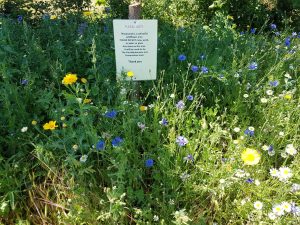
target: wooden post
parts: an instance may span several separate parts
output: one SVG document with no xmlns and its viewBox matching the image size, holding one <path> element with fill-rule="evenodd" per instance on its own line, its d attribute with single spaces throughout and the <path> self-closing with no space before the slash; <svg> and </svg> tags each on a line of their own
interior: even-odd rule
<svg viewBox="0 0 300 225">
<path fill-rule="evenodd" d="M 141 5 L 140 1 L 135 1 L 135 2 L 129 5 L 129 14 L 128 18 L 131 19 L 140 19 L 141 11 Z"/>
</svg>

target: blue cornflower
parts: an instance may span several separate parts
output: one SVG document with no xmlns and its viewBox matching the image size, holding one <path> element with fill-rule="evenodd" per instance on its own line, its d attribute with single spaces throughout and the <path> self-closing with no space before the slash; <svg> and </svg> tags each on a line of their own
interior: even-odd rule
<svg viewBox="0 0 300 225">
<path fill-rule="evenodd" d="M 188 142 L 188 140 L 183 136 L 178 136 L 176 140 L 176 142 L 180 147 L 185 146 Z"/>
<path fill-rule="evenodd" d="M 112 143 L 113 147 L 118 147 L 123 141 L 123 139 L 121 137 L 117 137 L 113 139 L 111 143 Z"/>
<path fill-rule="evenodd" d="M 149 168 L 153 166 L 154 164 L 154 160 L 152 159 L 147 159 L 145 162 L 145 167 Z"/>
<path fill-rule="evenodd" d="M 276 31 L 278 32 L 275 32 L 275 35 L 278 36 L 280 35 L 280 32 Z"/>
<path fill-rule="evenodd" d="M 258 68 L 258 64 L 255 62 L 251 62 L 248 68 L 250 69 L 248 70 L 256 70 Z"/>
<path fill-rule="evenodd" d="M 250 31 L 251 34 L 255 34 L 256 32 L 256 28 L 251 28 Z"/>
<path fill-rule="evenodd" d="M 187 98 L 187 100 L 191 101 L 195 98 L 191 95 L 188 95 Z"/>
<path fill-rule="evenodd" d="M 183 100 L 180 100 L 176 105 L 177 108 L 181 110 L 185 108 L 185 102 L 184 104 Z"/>
<path fill-rule="evenodd" d="M 188 162 L 189 161 L 194 162 L 194 159 L 192 155 L 190 154 L 187 155 L 187 156 L 183 158 L 185 162 L 186 160 Z"/>
<path fill-rule="evenodd" d="M 245 33 L 246 32 L 242 31 L 241 30 L 240 35 L 244 35 Z"/>
<path fill-rule="evenodd" d="M 199 69 L 199 67 L 197 66 L 191 66 L 191 70 L 194 72 L 197 72 Z"/>
<path fill-rule="evenodd" d="M 159 123 L 164 126 L 167 126 L 168 124 L 168 120 L 164 118 L 162 118 L 162 119 Z"/>
<path fill-rule="evenodd" d="M 244 134 L 250 136 L 250 137 L 254 136 L 254 129 L 251 128 L 253 127 L 249 128 L 251 127 L 247 128 L 244 132 Z"/>
<path fill-rule="evenodd" d="M 178 60 L 181 61 L 185 61 L 186 60 L 186 56 L 182 54 L 178 56 Z"/>
<path fill-rule="evenodd" d="M 206 59 L 206 57 L 204 53 L 203 52 L 200 56 L 200 58 L 202 61 Z"/>
<path fill-rule="evenodd" d="M 110 118 L 115 118 L 117 115 L 117 111 L 113 110 L 111 111 L 109 111 L 104 114 L 105 117 Z"/>
<path fill-rule="evenodd" d="M 18 15 L 17 18 L 17 20 L 20 24 L 23 20 L 23 16 L 22 15 Z"/>
<path fill-rule="evenodd" d="M 248 183 L 253 183 L 254 181 L 254 179 L 250 178 L 249 178 L 245 181 Z"/>
<path fill-rule="evenodd" d="M 293 38 L 297 37 L 297 32 L 293 32 L 292 35 Z"/>
<path fill-rule="evenodd" d="M 20 83 L 25 86 L 26 85 L 28 85 L 29 81 L 26 79 L 22 79 Z"/>
<path fill-rule="evenodd" d="M 207 67 L 203 66 L 201 68 L 202 73 L 208 73 L 209 71 Z"/>
<path fill-rule="evenodd" d="M 272 24 L 274 23 L 270 24 L 271 31 L 272 30 L 278 29 L 277 28 L 276 24 Z"/>
<path fill-rule="evenodd" d="M 288 47 L 290 47 L 291 43 L 291 38 L 289 37 L 288 36 L 285 40 L 285 45 Z"/>
<path fill-rule="evenodd" d="M 277 80 L 273 81 L 271 81 L 270 80 L 269 85 L 273 87 L 277 87 L 279 85 L 279 81 Z"/>
<path fill-rule="evenodd" d="M 99 140 L 96 145 L 96 149 L 99 150 L 103 150 L 105 147 L 105 141 L 101 140 Z"/>
</svg>

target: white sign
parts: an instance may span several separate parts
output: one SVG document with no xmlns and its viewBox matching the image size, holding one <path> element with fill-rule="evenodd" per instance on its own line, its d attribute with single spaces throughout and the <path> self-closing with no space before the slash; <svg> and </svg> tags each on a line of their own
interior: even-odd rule
<svg viewBox="0 0 300 225">
<path fill-rule="evenodd" d="M 119 76 L 123 73 L 127 74 L 127 72 L 131 71 L 134 73 L 132 78 L 128 77 L 127 79 L 140 80 L 156 80 L 157 64 L 157 20 L 113 20 L 114 36 L 115 49 L 116 61 L 116 66 L 117 76 Z"/>
</svg>

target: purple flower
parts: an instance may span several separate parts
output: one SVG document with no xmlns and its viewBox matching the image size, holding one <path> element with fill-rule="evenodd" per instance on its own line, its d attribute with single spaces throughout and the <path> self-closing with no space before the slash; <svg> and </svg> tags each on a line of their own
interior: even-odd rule
<svg viewBox="0 0 300 225">
<path fill-rule="evenodd" d="M 103 150 L 105 147 L 105 142 L 103 140 L 99 140 L 96 145 L 96 149 L 99 150 Z"/>
<path fill-rule="evenodd" d="M 22 15 L 18 15 L 17 18 L 18 23 L 21 23 L 23 20 L 23 16 Z"/>
<path fill-rule="evenodd" d="M 191 95 L 188 95 L 187 98 L 187 100 L 191 101 L 195 98 Z"/>
<path fill-rule="evenodd" d="M 272 30 L 278 29 L 277 28 L 276 24 L 272 24 L 274 23 L 270 24 L 271 31 Z"/>
<path fill-rule="evenodd" d="M 182 54 L 178 56 L 178 60 L 181 61 L 185 61 L 186 60 L 186 56 Z"/>
<path fill-rule="evenodd" d="M 183 136 L 178 136 L 176 140 L 176 142 L 180 147 L 185 146 L 188 142 L 188 140 Z"/>
<path fill-rule="evenodd" d="M 168 124 L 168 120 L 164 118 L 162 118 L 162 119 L 159 123 L 164 126 L 167 126 Z"/>
<path fill-rule="evenodd" d="M 254 181 L 254 179 L 250 178 L 249 177 L 246 181 L 246 183 L 253 183 Z"/>
<path fill-rule="evenodd" d="M 255 34 L 256 32 L 256 28 L 251 28 L 250 31 L 251 34 Z"/>
<path fill-rule="evenodd" d="M 109 111 L 104 114 L 105 117 L 110 118 L 115 118 L 117 114 L 117 111 L 113 110 L 111 111 Z"/>
<path fill-rule="evenodd" d="M 145 167 L 149 168 L 153 166 L 154 164 L 154 160 L 152 159 L 147 159 L 145 162 Z"/>
<path fill-rule="evenodd" d="M 246 32 L 242 31 L 241 30 L 240 35 L 244 35 L 245 33 Z"/>
<path fill-rule="evenodd" d="M 279 85 L 279 81 L 277 80 L 273 81 L 271 81 L 270 80 L 269 85 L 273 87 L 277 87 Z"/>
<path fill-rule="evenodd" d="M 255 62 L 251 62 L 248 68 L 250 69 L 248 70 L 256 70 L 258 68 L 258 64 Z"/>
<path fill-rule="evenodd" d="M 290 47 L 291 43 L 291 38 L 289 37 L 288 36 L 285 40 L 285 46 Z"/>
<path fill-rule="evenodd" d="M 300 207 L 296 206 L 297 205 L 293 202 L 292 204 L 291 202 L 291 213 L 295 216 L 300 216 Z"/>
<path fill-rule="evenodd" d="M 197 72 L 199 69 L 199 67 L 197 66 L 192 66 L 191 69 L 193 72 Z"/>
<path fill-rule="evenodd" d="M 190 154 L 187 155 L 187 156 L 183 158 L 183 160 L 188 162 L 189 161 L 194 162 L 194 159 L 192 155 Z"/>
<path fill-rule="evenodd" d="M 181 110 L 185 108 L 185 102 L 184 104 L 183 100 L 180 100 L 176 105 L 177 108 Z"/>
<path fill-rule="evenodd" d="M 202 73 L 208 73 L 209 71 L 207 67 L 203 66 L 201 68 Z"/>
<path fill-rule="evenodd" d="M 29 81 L 26 79 L 22 79 L 20 83 L 25 86 L 26 85 L 28 85 Z"/>
<path fill-rule="evenodd" d="M 123 141 L 123 139 L 121 137 L 117 137 L 113 139 L 111 143 L 112 143 L 113 147 L 118 147 Z"/>
<path fill-rule="evenodd" d="M 254 130 L 250 130 L 248 127 L 244 132 L 244 134 L 250 136 L 250 137 L 254 136 Z"/>
<path fill-rule="evenodd" d="M 297 32 L 293 32 L 292 35 L 293 38 L 297 37 Z"/>
</svg>

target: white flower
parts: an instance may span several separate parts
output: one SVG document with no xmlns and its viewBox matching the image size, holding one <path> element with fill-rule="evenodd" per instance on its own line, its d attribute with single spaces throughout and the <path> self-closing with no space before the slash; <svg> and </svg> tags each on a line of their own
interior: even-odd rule
<svg viewBox="0 0 300 225">
<path fill-rule="evenodd" d="M 153 221 L 158 222 L 159 221 L 159 217 L 156 215 L 153 216 Z"/>
<path fill-rule="evenodd" d="M 271 169 L 270 170 L 270 175 L 274 177 L 278 177 L 280 175 L 279 170 L 278 170 L 274 168 L 273 168 Z"/>
<path fill-rule="evenodd" d="M 280 205 L 278 204 L 274 206 L 272 210 L 273 212 L 276 216 L 280 216 L 284 215 L 284 208 Z"/>
<path fill-rule="evenodd" d="M 241 205 L 242 205 L 246 204 L 247 200 L 246 199 L 242 199 L 241 201 Z"/>
<path fill-rule="evenodd" d="M 248 98 L 250 96 L 248 94 L 244 94 L 243 96 L 244 98 Z"/>
<path fill-rule="evenodd" d="M 273 95 L 274 91 L 273 93 L 273 90 L 268 90 L 267 89 L 266 94 L 270 96 Z"/>
<path fill-rule="evenodd" d="M 188 223 L 190 220 L 188 216 L 186 214 L 185 209 L 180 209 L 182 210 L 177 211 L 173 214 L 175 218 L 175 224 L 181 225 L 184 224 L 188 224 Z"/>
<path fill-rule="evenodd" d="M 175 94 L 171 94 L 170 97 L 171 98 L 175 98 Z"/>
<path fill-rule="evenodd" d="M 74 144 L 72 147 L 74 151 L 77 151 L 79 147 L 77 144 Z"/>
<path fill-rule="evenodd" d="M 27 132 L 28 128 L 29 127 L 23 127 L 21 130 L 21 132 L 24 132 L 22 133 Z"/>
<path fill-rule="evenodd" d="M 240 132 L 240 128 L 239 127 L 236 127 L 232 130 L 235 130 L 233 131 L 237 133 Z"/>
<path fill-rule="evenodd" d="M 251 126 L 247 128 L 251 131 L 254 131 L 255 129 L 255 128 Z"/>
<path fill-rule="evenodd" d="M 279 136 L 284 136 L 284 132 L 280 131 L 282 132 L 279 132 Z"/>
<path fill-rule="evenodd" d="M 283 181 L 284 181 L 292 177 L 293 175 L 291 169 L 287 167 L 280 167 L 279 170 L 279 179 Z"/>
<path fill-rule="evenodd" d="M 281 205 L 285 212 L 291 212 L 291 204 L 287 202 L 282 202 Z"/>
<path fill-rule="evenodd" d="M 238 169 L 234 175 L 235 176 L 241 178 L 246 176 L 245 171 L 240 169 Z"/>
<path fill-rule="evenodd" d="M 258 210 L 261 210 L 263 207 L 263 203 L 259 201 L 255 201 L 257 202 L 254 202 L 254 208 Z"/>
<path fill-rule="evenodd" d="M 255 180 L 255 182 L 254 182 L 256 186 L 259 186 L 260 185 L 260 181 L 259 180 Z"/>
<path fill-rule="evenodd" d="M 269 148 L 269 146 L 265 145 L 263 145 L 262 148 L 262 150 L 267 151 Z"/>
<path fill-rule="evenodd" d="M 82 103 L 82 98 L 76 98 L 76 99 L 78 103 Z"/>
<path fill-rule="evenodd" d="M 88 157 L 87 155 L 82 155 L 80 159 L 80 163 L 81 161 L 82 163 L 86 162 L 86 161 Z"/>
<path fill-rule="evenodd" d="M 154 108 L 154 104 L 150 104 L 149 106 L 148 104 L 149 109 L 150 109 Z"/>
<path fill-rule="evenodd" d="M 293 145 L 294 144 L 288 144 L 285 149 L 285 152 L 290 155 L 296 155 L 297 154 L 297 150 L 296 149 Z"/>
<path fill-rule="evenodd" d="M 261 98 L 260 101 L 261 99 L 261 103 L 267 103 L 268 101 L 268 99 L 266 98 Z"/>
<path fill-rule="evenodd" d="M 274 213 L 270 212 L 268 215 L 269 219 L 274 220 L 276 219 L 276 215 Z"/>
<path fill-rule="evenodd" d="M 233 143 L 237 145 L 238 143 L 239 145 L 239 140 L 233 140 Z"/>
</svg>

